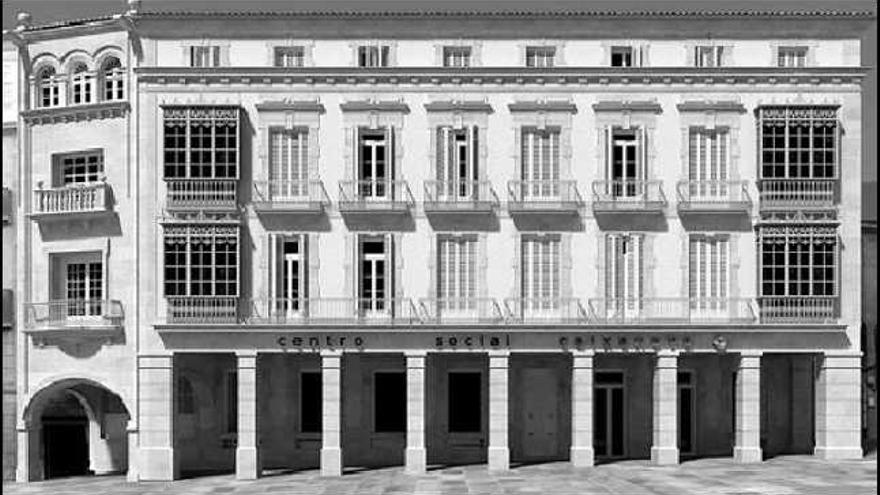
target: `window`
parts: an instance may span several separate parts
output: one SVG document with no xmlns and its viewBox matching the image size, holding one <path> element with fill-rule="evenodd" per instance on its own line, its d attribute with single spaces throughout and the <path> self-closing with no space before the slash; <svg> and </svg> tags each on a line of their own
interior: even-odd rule
<svg viewBox="0 0 880 495">
<path fill-rule="evenodd" d="M 443 126 L 436 129 L 436 175 L 439 185 L 437 193 L 439 200 L 472 199 L 478 199 L 479 190 L 477 186 L 478 174 L 478 129 L 475 125 L 464 128 L 456 128 L 449 126 Z"/>
<path fill-rule="evenodd" d="M 300 432 L 305 433 L 320 433 L 322 429 L 322 376 L 320 372 L 301 372 L 300 377 Z"/>
<path fill-rule="evenodd" d="M 190 67 L 218 67 L 221 65 L 220 56 L 221 51 L 219 46 L 189 46 L 190 63 Z"/>
<path fill-rule="evenodd" d="M 288 47 L 274 47 L 274 65 L 277 67 L 303 67 L 305 64 L 305 51 L 303 46 L 292 46 Z"/>
<path fill-rule="evenodd" d="M 556 47 L 536 47 L 526 47 L 526 66 L 529 67 L 542 68 L 553 67 L 555 64 Z"/>
<path fill-rule="evenodd" d="M 238 108 L 228 107 L 166 107 L 164 113 L 164 178 L 169 179 L 236 179 L 238 172 Z"/>
<path fill-rule="evenodd" d="M 166 297 L 207 296 L 238 296 L 238 228 L 233 226 L 168 226 L 165 231 L 164 240 L 164 289 Z"/>
<path fill-rule="evenodd" d="M 611 49 L 611 67 L 632 67 L 636 66 L 635 56 L 633 47 L 627 46 L 613 46 Z"/>
<path fill-rule="evenodd" d="M 309 191 L 309 159 L 308 128 L 298 128 L 294 129 L 270 129 L 270 148 L 269 192 L 271 200 L 289 200 L 308 199 Z"/>
<path fill-rule="evenodd" d="M 104 62 L 101 68 L 102 79 L 103 83 L 103 99 L 106 101 L 120 100 L 124 99 L 124 83 L 125 73 L 118 58 L 114 57 L 109 57 Z"/>
<path fill-rule="evenodd" d="M 238 375 L 237 370 L 229 370 L 227 374 L 225 397 L 226 399 L 225 407 L 226 417 L 226 434 L 236 434 L 238 430 Z"/>
<path fill-rule="evenodd" d="M 722 58 L 724 47 L 720 46 L 698 46 L 694 48 L 695 52 L 695 67 L 722 67 Z"/>
<path fill-rule="evenodd" d="M 402 372 L 376 372 L 374 376 L 374 411 L 375 433 L 402 433 L 406 431 L 407 393 L 406 374 Z"/>
<path fill-rule="evenodd" d="M 689 240 L 689 298 L 691 311 L 699 313 L 725 309 L 729 292 L 728 288 L 729 278 L 729 241 L 727 237 L 716 236 L 712 237 L 692 235 Z"/>
<path fill-rule="evenodd" d="M 2 326 L 5 331 L 14 325 L 15 320 L 13 291 L 10 289 L 2 289 Z"/>
<path fill-rule="evenodd" d="M 471 57 L 472 51 L 471 47 L 447 46 L 443 48 L 443 67 L 471 67 Z"/>
<path fill-rule="evenodd" d="M 482 393 L 481 374 L 477 372 L 449 372 L 448 377 L 448 428 L 450 433 L 469 433 L 482 431 Z"/>
<path fill-rule="evenodd" d="M 60 103 L 60 84 L 54 68 L 46 67 L 39 72 L 37 77 L 38 83 L 38 106 L 45 108 L 58 106 Z"/>
<path fill-rule="evenodd" d="M 360 198 L 375 200 L 384 200 L 389 199 L 389 195 L 393 195 L 391 180 L 394 178 L 393 153 L 389 153 L 388 149 L 394 149 L 390 145 L 392 137 L 392 132 L 390 128 L 376 129 L 359 128 L 357 131 L 359 136 L 357 140 L 358 146 L 358 162 L 359 168 L 358 173 L 359 183 L 358 194 Z"/>
<path fill-rule="evenodd" d="M 361 235 L 358 239 L 358 251 L 359 265 L 358 284 L 359 310 L 367 315 L 390 311 L 389 296 L 392 292 L 392 243 L 390 235 Z"/>
<path fill-rule="evenodd" d="M 836 233 L 833 228 L 810 228 L 789 227 L 785 228 L 765 228 L 760 231 L 761 295 L 769 297 L 790 297 L 837 296 L 837 252 L 838 242 Z"/>
<path fill-rule="evenodd" d="M 646 136 L 643 127 L 630 128 L 614 127 L 606 128 L 607 149 L 606 154 L 606 170 L 607 188 L 606 193 L 611 195 L 615 198 L 642 198 L 645 193 L 645 185 L 647 154 Z"/>
<path fill-rule="evenodd" d="M 553 198 L 559 196 L 560 192 L 559 180 L 560 176 L 560 128 L 551 128 L 539 129 L 532 127 L 523 127 L 522 131 L 521 144 L 521 177 L 524 182 L 522 191 L 524 200 L 531 198 Z"/>
<path fill-rule="evenodd" d="M 727 195 L 729 191 L 726 182 L 728 178 L 729 146 L 729 131 L 725 128 L 708 129 L 700 127 L 690 127 L 689 132 L 689 143 L 688 178 L 690 182 L 690 195 L 691 199 L 722 197 Z"/>
<path fill-rule="evenodd" d="M 835 108 L 815 107 L 761 107 L 759 111 L 760 124 L 761 166 L 761 179 L 831 179 L 837 177 L 837 167 L 839 136 L 839 127 Z"/>
<path fill-rule="evenodd" d="M 100 149 L 93 151 L 81 152 L 62 155 L 56 157 L 56 168 L 53 180 L 53 186 L 56 187 L 99 182 L 104 176 L 104 170 L 103 153 Z"/>
<path fill-rule="evenodd" d="M 388 67 L 390 64 L 389 59 L 390 47 L 388 46 L 383 45 L 379 46 L 358 46 L 358 67 L 370 68 L 377 67 Z"/>
<path fill-rule="evenodd" d="M 308 287 L 307 278 L 308 274 L 307 235 L 286 235 L 270 234 L 270 271 L 269 275 L 270 283 L 270 297 L 275 315 L 293 317 L 305 308 L 305 300 L 308 296 Z"/>
<path fill-rule="evenodd" d="M 181 376 L 178 380 L 177 398 L 178 414 L 195 414 L 195 400 L 194 393 L 191 381 L 188 378 Z"/>
<path fill-rule="evenodd" d="M 64 263 L 65 269 L 65 298 L 68 303 L 68 316 L 101 316 L 101 302 L 103 298 L 103 265 L 101 261 L 87 262 L 78 262 L 68 261 Z"/>
<path fill-rule="evenodd" d="M 443 236 L 438 238 L 438 279 L 437 293 L 440 300 L 440 309 L 449 311 L 460 310 L 475 310 L 475 300 L 477 292 L 476 269 L 477 265 L 476 256 L 477 239 L 472 236 Z"/>
<path fill-rule="evenodd" d="M 808 50 L 807 47 L 799 47 L 787 46 L 785 47 L 778 47 L 777 54 L 777 63 L 778 67 L 793 68 L 806 67 L 806 59 Z"/>
<path fill-rule="evenodd" d="M 71 88 L 70 100 L 72 104 L 85 104 L 92 103 L 92 88 L 93 76 L 89 72 L 85 64 L 75 64 L 70 72 L 72 73 L 70 82 Z"/>
<path fill-rule="evenodd" d="M 640 234 L 607 234 L 605 241 L 605 288 L 607 309 L 614 316 L 636 315 L 642 304 L 644 272 L 643 261 L 643 252 L 644 236 Z"/>
<path fill-rule="evenodd" d="M 13 212 L 13 200 L 12 191 L 6 187 L 2 187 L 2 221 L 4 225 L 11 223 Z"/>
<path fill-rule="evenodd" d="M 525 310 L 547 310 L 559 308 L 560 284 L 560 237 L 553 235 L 546 236 L 526 236 L 521 241 L 521 296 L 523 300 L 523 306 Z"/>
</svg>

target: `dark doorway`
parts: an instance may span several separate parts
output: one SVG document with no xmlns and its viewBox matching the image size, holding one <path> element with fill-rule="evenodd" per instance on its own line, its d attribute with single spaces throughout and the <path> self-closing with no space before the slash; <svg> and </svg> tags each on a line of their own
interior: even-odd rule
<svg viewBox="0 0 880 495">
<path fill-rule="evenodd" d="M 612 458 L 619 458 L 625 456 L 624 439 L 624 420 L 626 416 L 624 406 L 624 373 L 615 371 L 598 371 L 595 375 L 594 400 L 594 445 L 596 457 L 605 459 Z"/>
<path fill-rule="evenodd" d="M 449 409 L 449 432 L 480 432 L 482 415 L 481 408 L 481 374 L 477 372 L 450 372 L 449 377 L 449 395 L 448 399 Z"/>
<path fill-rule="evenodd" d="M 84 418 L 52 418 L 43 420 L 43 441 L 45 469 L 45 479 L 81 475 L 88 474 L 89 464 L 88 433 L 88 421 Z"/>
</svg>

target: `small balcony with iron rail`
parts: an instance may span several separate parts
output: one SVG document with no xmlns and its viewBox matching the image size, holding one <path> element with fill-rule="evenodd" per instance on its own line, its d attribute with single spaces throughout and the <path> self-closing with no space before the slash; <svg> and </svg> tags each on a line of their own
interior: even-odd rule
<svg viewBox="0 0 880 495">
<path fill-rule="evenodd" d="M 23 308 L 25 312 L 24 333 L 32 336 L 35 342 L 42 343 L 53 339 L 76 340 L 112 340 L 122 334 L 124 321 L 123 304 L 117 300 L 91 299 L 65 299 L 31 303 L 26 303 Z"/>
<path fill-rule="evenodd" d="M 839 179 L 829 178 L 831 179 L 762 179 L 758 180 L 759 200 L 759 207 L 761 211 L 776 210 L 824 210 L 835 209 L 838 203 L 839 193 Z"/>
<path fill-rule="evenodd" d="M 513 180 L 508 182 L 508 211 L 512 216 L 533 214 L 542 215 L 563 214 L 568 215 L 578 214 L 584 202 L 577 188 L 576 180 Z"/>
<path fill-rule="evenodd" d="M 747 214 L 751 211 L 752 199 L 748 192 L 748 181 L 742 180 L 683 180 L 678 182 L 676 190 L 678 198 L 678 213 L 682 216 L 688 215 L 711 214 L 715 215 L 726 214 Z"/>
<path fill-rule="evenodd" d="M 501 304 L 495 298 L 486 298 L 474 297 L 472 298 L 421 298 L 418 303 L 422 321 L 426 323 L 440 325 L 448 325 L 499 324 L 505 322 L 506 314 Z"/>
<path fill-rule="evenodd" d="M 238 211 L 238 196 L 237 192 L 238 184 L 238 179 L 165 179 L 167 187 L 166 210 L 170 212 L 195 212 L 230 213 Z"/>
<path fill-rule="evenodd" d="M 50 188 L 44 188 L 42 182 L 38 182 L 38 187 L 34 192 L 32 210 L 30 218 L 36 221 L 57 220 L 88 219 L 98 218 L 112 215 L 113 198 L 111 186 L 107 183 L 105 178 L 98 182 L 94 182 L 71 184 Z"/>
<path fill-rule="evenodd" d="M 537 325 L 560 324 L 586 324 L 589 320 L 589 313 L 579 299 L 570 297 L 528 297 L 524 298 L 508 298 L 503 301 L 507 322 L 526 325 L 533 324 Z"/>
<path fill-rule="evenodd" d="M 707 325 L 747 324 L 758 322 L 758 314 L 753 300 L 748 298 L 666 298 L 595 298 L 589 300 L 589 319 L 596 324 L 674 324 Z"/>
<path fill-rule="evenodd" d="M 314 215 L 323 213 L 332 202 L 321 180 L 315 179 L 313 180 L 280 180 L 258 181 L 253 184 L 254 189 L 252 200 L 254 210 L 261 215 L 284 214 L 303 214 Z"/>
<path fill-rule="evenodd" d="M 424 209 L 426 214 L 489 214 L 495 211 L 500 202 L 498 197 L 490 181 L 461 180 L 457 181 L 425 180 L 424 185 Z"/>
<path fill-rule="evenodd" d="M 371 325 L 388 326 L 400 325 L 407 326 L 421 323 L 421 314 L 415 302 L 409 298 L 362 298 L 340 297 L 320 297 L 316 298 L 270 298 L 254 299 L 251 303 L 250 312 L 246 320 L 247 324 L 307 326 L 315 325 L 346 326 L 367 326 Z"/>
<path fill-rule="evenodd" d="M 592 189 L 593 197 L 592 208 L 595 215 L 638 214 L 647 214 L 654 215 L 661 214 L 669 204 L 662 186 L 662 181 L 656 180 L 600 180 L 592 182 Z"/>
<path fill-rule="evenodd" d="M 354 214 L 361 213 L 409 213 L 414 205 L 415 201 L 407 181 L 403 180 L 344 180 L 339 182 L 338 210 L 343 214 L 350 213 Z"/>
</svg>

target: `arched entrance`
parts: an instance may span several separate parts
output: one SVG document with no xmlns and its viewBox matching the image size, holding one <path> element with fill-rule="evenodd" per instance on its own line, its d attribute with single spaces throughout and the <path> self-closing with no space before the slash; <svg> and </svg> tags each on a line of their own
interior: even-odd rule
<svg viewBox="0 0 880 495">
<path fill-rule="evenodd" d="M 33 396 L 24 412 L 25 431 L 20 432 L 20 443 L 25 447 L 19 456 L 19 481 L 26 481 L 93 474 L 125 473 L 128 468 L 128 440 L 127 427 L 130 416 L 127 408 L 119 396 L 95 381 L 84 379 L 64 379 L 43 388 Z"/>
</svg>

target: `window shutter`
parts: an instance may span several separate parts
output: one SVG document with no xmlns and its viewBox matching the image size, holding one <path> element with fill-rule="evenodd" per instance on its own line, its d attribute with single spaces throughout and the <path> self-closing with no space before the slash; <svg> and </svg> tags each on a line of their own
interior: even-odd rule
<svg viewBox="0 0 880 495">
<path fill-rule="evenodd" d="M 697 296 L 696 276 L 697 272 L 697 255 L 696 250 L 698 241 L 696 237 L 692 236 L 686 238 L 687 254 L 688 265 L 687 274 L 687 293 L 692 305 Z"/>
<path fill-rule="evenodd" d="M 488 261 L 488 249 L 487 245 L 488 235 L 485 233 L 479 233 L 477 239 L 478 274 L 478 278 L 475 282 L 477 289 L 477 293 L 478 297 L 488 297 L 488 283 L 487 279 Z"/>
<path fill-rule="evenodd" d="M 692 67 L 700 67 L 699 50 L 699 45 L 695 45 L 691 50 L 687 50 L 687 66 Z"/>
<path fill-rule="evenodd" d="M 307 256 L 308 270 L 308 288 L 307 297 L 315 298 L 320 297 L 319 274 L 319 269 L 320 261 L 319 254 L 320 250 L 319 248 L 320 236 L 316 233 L 306 234 L 308 246 Z"/>
<path fill-rule="evenodd" d="M 469 126 L 467 129 L 467 159 L 469 163 L 467 163 L 467 169 L 470 174 L 467 178 L 470 180 L 476 180 L 476 170 L 477 156 L 475 148 L 476 138 L 476 126 Z"/>
<path fill-rule="evenodd" d="M 302 279 L 301 284 L 302 288 L 302 292 L 299 297 L 304 299 L 310 296 L 311 271 L 310 252 L 311 254 L 310 238 L 310 234 L 302 234 L 299 236 L 300 244 L 300 268 Z"/>
<path fill-rule="evenodd" d="M 653 284 L 651 283 L 655 264 L 653 245 L 653 238 L 645 234 L 639 234 L 635 236 L 637 240 L 638 270 L 639 273 L 637 290 L 639 298 L 652 297 L 654 296 Z"/>
<path fill-rule="evenodd" d="M 560 248 L 561 252 L 560 295 L 566 298 L 572 295 L 571 279 L 572 261 L 572 235 L 567 233 L 562 235 L 561 244 Z"/>
<path fill-rule="evenodd" d="M 397 179 L 397 174 L 396 170 L 398 154 L 395 135 L 395 127 L 388 125 L 385 130 L 387 147 L 386 154 L 388 158 L 388 175 L 387 180 L 393 180 Z M 391 188 L 396 188 L 396 186 L 392 184 Z M 395 191 L 391 194 L 396 197 Z"/>
<path fill-rule="evenodd" d="M 351 134 L 352 146 L 348 148 L 352 151 L 351 172 L 350 177 L 356 180 L 360 179 L 359 173 L 360 169 L 360 164 L 362 161 L 362 149 L 360 141 L 360 129 L 358 125 L 353 125 Z M 356 186 L 355 191 L 359 189 Z"/>
<path fill-rule="evenodd" d="M 267 234 L 261 238 L 261 253 L 259 265 L 259 269 L 263 275 L 263 286 L 260 295 L 268 299 L 273 296 L 271 285 L 272 281 L 272 274 L 270 269 L 272 256 L 271 247 L 271 241 L 274 235 L 275 234 Z"/>
<path fill-rule="evenodd" d="M 400 235 L 390 234 L 386 234 L 386 250 L 391 257 L 387 265 L 393 268 L 393 272 L 388 274 L 392 276 L 389 277 L 390 287 L 387 293 L 396 299 L 400 299 L 403 294 L 403 285 L 401 280 L 403 271 L 403 257 L 400 252 L 402 248 L 402 242 L 400 242 Z"/>
<path fill-rule="evenodd" d="M 605 138 L 605 166 L 604 179 L 607 181 L 611 181 L 613 176 L 612 173 L 613 145 L 613 126 L 607 125 L 604 132 Z M 611 185 L 607 183 L 605 193 L 610 195 L 611 189 Z"/>
<path fill-rule="evenodd" d="M 189 67 L 193 67 L 193 47 L 185 44 L 182 48 L 183 52 L 183 65 Z"/>
<path fill-rule="evenodd" d="M 356 272 L 359 246 L 357 245 L 356 238 L 357 234 L 349 233 L 345 233 L 344 260 L 343 270 L 344 274 L 344 292 L 354 297 L 359 297 L 359 285 Z"/>
<path fill-rule="evenodd" d="M 438 126 L 436 129 L 436 139 L 435 143 L 436 155 L 436 171 L 435 176 L 436 180 L 441 181 L 445 180 L 444 174 L 447 168 L 446 163 L 447 148 L 446 144 L 447 128 L 443 126 Z"/>
<path fill-rule="evenodd" d="M 523 279 L 522 272 L 524 268 L 522 261 L 522 245 L 521 236 L 515 232 L 510 233 L 511 238 L 511 242 L 514 247 L 514 255 L 511 268 L 513 269 L 514 275 L 514 283 L 511 288 L 509 297 L 521 297 Z"/>
<path fill-rule="evenodd" d="M 607 300 L 617 297 L 616 279 L 618 258 L 618 236 L 615 234 L 607 234 L 605 238 L 605 256 L 606 260 L 605 267 L 605 292 L 606 304 L 608 304 Z"/>
<path fill-rule="evenodd" d="M 442 292 L 438 288 L 441 282 L 441 272 L 443 265 L 437 261 L 442 251 L 440 244 L 441 240 L 439 236 L 435 234 L 431 238 L 429 245 L 428 270 L 429 272 L 429 281 L 427 298 L 442 298 Z"/>
</svg>

